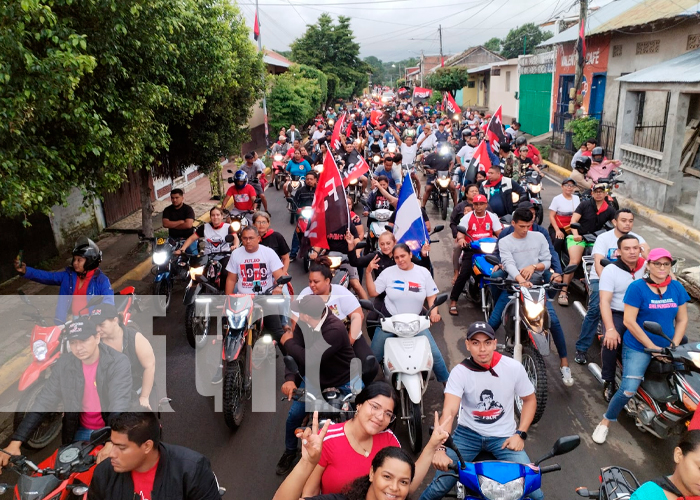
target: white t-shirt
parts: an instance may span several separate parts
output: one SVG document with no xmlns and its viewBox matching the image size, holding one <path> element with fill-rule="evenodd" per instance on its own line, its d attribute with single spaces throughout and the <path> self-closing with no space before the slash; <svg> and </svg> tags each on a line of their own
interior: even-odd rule
<svg viewBox="0 0 700 500">
<path fill-rule="evenodd" d="M 549 210 L 556 212 L 557 215 L 562 216 L 566 216 L 571 217 L 576 209 L 580 203 L 580 199 L 577 195 L 572 195 L 572 200 L 567 200 L 562 193 L 553 198 L 551 204 L 550 202 Z"/>
<path fill-rule="evenodd" d="M 327 300 L 326 305 L 331 312 L 340 320 L 345 320 L 352 312 L 361 307 L 359 301 L 352 292 L 340 285 L 332 284 L 330 295 Z M 306 287 L 299 293 L 298 298 L 312 294 L 310 287 Z M 297 316 L 293 311 L 291 314 L 295 319 Z"/>
<path fill-rule="evenodd" d="M 258 250 L 253 253 L 248 253 L 244 247 L 240 247 L 233 251 L 226 269 L 228 272 L 238 275 L 238 280 L 236 286 L 236 293 L 243 294 L 252 294 L 254 286 L 256 281 L 260 282 L 263 292 L 274 284 L 273 273 L 283 267 L 283 265 L 278 255 L 270 248 L 260 244 Z"/>
<path fill-rule="evenodd" d="M 461 157 L 463 162 L 465 164 L 469 162 L 473 157 L 475 151 L 476 151 L 477 147 L 472 147 L 467 144 L 461 148 L 457 154 L 457 156 Z"/>
<path fill-rule="evenodd" d="M 619 237 L 615 235 L 615 230 L 613 229 L 604 233 L 597 237 L 591 252 L 594 257 L 597 254 L 607 259 L 614 260 L 617 258 L 618 253 L 617 242 Z M 590 274 L 590 279 L 599 279 L 599 278 L 594 265 Z M 628 233 L 639 240 L 640 245 L 646 241 L 640 236 L 633 232 Z"/>
<path fill-rule="evenodd" d="M 417 152 L 417 147 L 415 143 L 410 147 L 406 145 L 403 141 L 400 147 L 400 152 L 403 157 L 402 164 L 411 165 L 414 163 Z"/>
<path fill-rule="evenodd" d="M 628 287 L 634 280 L 642 278 L 646 269 L 643 265 L 633 276 L 628 272 L 621 269 L 617 266 L 612 264 L 603 268 L 599 283 L 599 290 L 613 293 L 611 301 L 611 309 L 614 311 L 624 311 L 624 297 Z"/>
<path fill-rule="evenodd" d="M 500 231 L 503 227 L 497 215 L 491 212 L 487 211 L 483 217 L 478 217 L 475 212 L 472 211 L 463 216 L 458 224 L 466 229 L 467 229 L 467 234 L 476 240 L 482 238 L 494 236 L 495 232 Z"/>
<path fill-rule="evenodd" d="M 503 355 L 493 369 L 499 375 L 495 378 L 489 371 L 479 372 L 473 371 L 460 364 L 452 368 L 444 393 L 461 397 L 461 402 L 458 423 L 486 437 L 511 437 L 517 429 L 514 414 L 514 396 L 524 397 L 534 393 L 534 387 L 530 381 L 522 364 Z"/>
<path fill-rule="evenodd" d="M 425 268 L 414 264 L 412 270 L 402 271 L 397 265 L 386 268 L 377 278 L 375 282 L 375 287 L 378 293 L 386 292 L 385 306 L 388 312 L 392 315 L 403 313 L 420 314 L 426 297 L 436 295 L 439 291 L 429 271 Z"/>
<path fill-rule="evenodd" d="M 316 130 L 313 134 L 312 136 L 312 140 L 317 140 L 321 138 L 325 137 L 325 131 L 320 130 Z"/>
<path fill-rule="evenodd" d="M 421 150 L 429 150 L 434 148 L 437 142 L 437 139 L 434 133 L 430 133 L 432 134 L 426 138 L 420 145 Z M 425 133 L 421 133 L 417 141 L 418 142 L 422 141 L 425 136 Z"/>
</svg>

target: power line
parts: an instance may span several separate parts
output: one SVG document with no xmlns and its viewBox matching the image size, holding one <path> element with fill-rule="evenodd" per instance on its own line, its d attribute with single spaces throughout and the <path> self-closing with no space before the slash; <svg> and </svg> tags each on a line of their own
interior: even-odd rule
<svg viewBox="0 0 700 500">
<path fill-rule="evenodd" d="M 297 9 L 291 1 L 292 0 L 288 0 L 289 5 L 292 7 L 304 24 L 308 24 L 307 23 L 303 17 L 301 15 Z"/>
<path fill-rule="evenodd" d="M 313 6 L 352 6 L 366 4 L 379 4 L 403 2 L 409 2 L 415 0 L 377 0 L 375 1 L 349 2 L 332 3 L 332 4 L 323 3 L 305 4 L 301 3 L 293 4 L 289 3 L 300 7 Z M 287 6 L 287 4 L 273 3 L 260 3 L 259 6 L 265 6 L 282 7 Z M 239 5 L 255 5 L 255 3 L 245 2 L 235 2 Z"/>
</svg>

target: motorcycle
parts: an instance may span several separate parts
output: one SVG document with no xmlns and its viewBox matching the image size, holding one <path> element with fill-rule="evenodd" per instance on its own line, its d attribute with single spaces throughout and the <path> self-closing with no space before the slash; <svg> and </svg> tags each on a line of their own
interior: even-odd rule
<svg viewBox="0 0 700 500">
<path fill-rule="evenodd" d="M 544 217 L 544 210 L 542 202 L 541 192 L 543 188 L 543 184 L 544 174 L 538 172 L 534 170 L 530 170 L 523 175 L 520 179 L 520 183 L 525 190 L 527 196 L 534 205 L 536 212 L 535 222 L 539 225 L 541 225 Z M 541 169 L 547 168 L 546 166 L 542 166 Z"/>
<path fill-rule="evenodd" d="M 521 500 L 533 492 L 541 488 L 542 475 L 561 470 L 561 466 L 557 464 L 546 466 L 539 466 L 544 461 L 573 451 L 580 443 L 580 437 L 576 435 L 560 437 L 555 443 L 550 451 L 532 464 L 521 464 L 512 462 L 498 461 L 465 462 L 450 436 L 444 444 L 455 452 L 458 458 L 458 463 L 449 465 L 452 476 L 458 479 L 457 498 L 463 499 L 480 500 L 506 499 L 511 500 Z"/>
<path fill-rule="evenodd" d="M 291 179 L 289 183 L 288 191 L 288 195 L 286 199 L 288 203 L 287 207 L 290 212 L 290 224 L 294 224 L 296 222 L 295 211 L 293 208 L 293 200 L 297 190 L 301 187 L 302 183 L 299 176 L 295 175 L 291 175 Z"/>
<path fill-rule="evenodd" d="M 370 212 L 367 219 L 372 221 L 369 226 L 367 237 L 367 253 L 377 250 L 378 237 L 388 229 L 386 229 L 387 221 L 390 219 L 394 212 L 387 209 L 377 209 Z"/>
<path fill-rule="evenodd" d="M 467 234 L 467 230 L 462 226 L 458 226 L 457 231 L 461 233 L 470 240 L 470 247 L 473 253 L 472 258 L 472 264 L 473 272 L 464 290 L 465 295 L 473 302 L 481 307 L 487 322 L 493 309 L 494 303 L 489 286 L 489 279 L 493 272 L 494 265 L 489 263 L 486 259 L 486 255 L 493 255 L 497 246 L 497 238 L 490 237 L 474 240 Z"/>
<path fill-rule="evenodd" d="M 618 168 L 610 172 L 608 176 L 598 178 L 596 182 L 598 184 L 602 183 L 606 186 L 605 190 L 606 194 L 606 201 L 613 206 L 615 210 L 619 210 L 619 203 L 615 196 L 613 195 L 614 189 L 619 188 L 620 183 L 621 184 L 625 182 L 619 178 L 622 174 L 622 170 Z"/>
<path fill-rule="evenodd" d="M 210 299 L 206 297 L 199 298 L 199 295 L 222 295 L 225 284 L 220 282 L 223 267 L 220 260 L 231 255 L 231 251 L 203 253 L 204 241 L 200 239 L 198 245 L 200 254 L 190 257 L 189 275 L 190 279 L 184 294 L 183 303 L 186 307 L 185 314 L 185 331 L 188 342 L 192 348 L 201 348 L 208 341 L 211 315 L 210 310 Z M 197 314 L 197 303 L 203 304 L 204 309 L 203 314 Z M 233 235 L 226 235 L 225 240 L 228 244 L 234 241 Z"/>
<path fill-rule="evenodd" d="M 174 282 L 177 279 L 183 280 L 187 277 L 188 255 L 175 255 L 175 251 L 181 249 L 185 239 L 163 238 L 146 238 L 143 234 L 139 234 L 139 241 L 149 241 L 152 245 L 152 259 L 153 267 L 151 272 L 154 276 L 152 294 L 158 298 L 155 302 L 155 305 L 162 314 L 166 314 L 171 301 Z"/>
<path fill-rule="evenodd" d="M 352 200 L 352 206 L 355 207 L 360 200 L 362 195 L 362 187 L 360 183 L 358 178 L 354 178 L 350 180 L 346 189 L 346 194 L 347 198 Z"/>
<path fill-rule="evenodd" d="M 449 187 L 451 179 L 449 172 L 445 171 L 443 172 L 438 172 L 433 183 L 433 188 L 431 191 L 431 200 L 441 216 L 442 220 L 446 220 L 451 194 Z"/>
<path fill-rule="evenodd" d="M 252 224 L 252 217 L 254 213 L 253 211 L 235 211 L 235 213 L 232 213 L 228 210 L 224 209 L 224 213 L 233 231 L 237 233 L 240 236 L 242 229 Z"/>
<path fill-rule="evenodd" d="M 264 321 L 262 307 L 255 296 L 246 294 L 235 294 L 226 297 L 224 308 L 226 319 L 223 324 L 222 341 L 223 376 L 223 411 L 226 424 L 230 429 L 235 430 L 241 425 L 245 412 L 245 401 L 251 397 L 252 385 L 252 348 L 259 339 L 268 344 L 272 342 L 271 335 L 261 336 L 264 325 Z M 254 286 L 253 291 L 261 296 L 271 295 L 272 291 L 279 285 L 285 285 L 291 281 L 291 277 L 286 275 L 280 277 L 271 287 L 263 292 L 258 282 Z"/>
<path fill-rule="evenodd" d="M 505 345 L 505 352 L 518 362 L 522 363 L 531 382 L 535 389 L 537 408 L 532 423 L 537 423 L 544 413 L 548 397 L 546 365 L 543 358 L 550 354 L 551 335 L 549 329 L 549 316 L 546 306 L 548 289 L 562 289 L 563 283 L 534 284 L 529 288 L 521 287 L 516 281 L 507 279 L 489 279 L 490 283 L 497 286 L 504 287 L 513 292 L 502 316 L 503 325 L 506 332 Z M 514 410 L 519 419 L 522 408 L 522 400 L 516 396 Z M 484 258 L 489 263 L 495 265 L 500 263 L 494 255 L 489 255 Z M 564 274 L 570 274 L 576 269 L 572 266 L 564 269 Z M 522 335 L 523 330 L 527 335 Z"/>
<path fill-rule="evenodd" d="M 279 191 L 287 180 L 286 166 L 284 162 L 284 158 L 282 154 L 276 153 L 278 154 L 273 155 L 272 163 L 273 181 L 276 190 Z"/>
<path fill-rule="evenodd" d="M 384 374 L 395 388 L 400 400 L 401 412 L 400 421 L 407 423 L 410 446 L 414 453 L 418 453 L 422 448 L 423 440 L 423 396 L 427 389 L 429 377 L 433 367 L 433 358 L 428 338 L 416 335 L 430 327 L 429 313 L 447 300 L 449 294 L 443 293 L 437 295 L 431 308 L 423 315 L 405 313 L 387 317 L 376 309 L 372 301 L 363 299 L 359 302 L 364 309 L 375 312 L 379 317 L 378 325 L 384 332 L 393 334 L 397 337 L 389 338 L 385 341 Z M 368 331 L 370 326 L 368 321 Z"/>
<path fill-rule="evenodd" d="M 14 490 L 14 498 L 18 500 L 40 500 L 47 499 L 54 500 L 80 497 L 87 498 L 87 493 L 96 465 L 97 455 L 112 434 L 109 426 L 93 432 L 89 442 L 78 442 L 63 446 L 37 466 L 25 456 L 11 456 L 8 468 L 18 474 L 19 478 Z M 9 487 L 5 484 L 0 484 L 0 494 L 4 493 Z"/>
<path fill-rule="evenodd" d="M 643 380 L 636 393 L 624 407 L 627 414 L 635 420 L 635 424 L 640 431 L 647 432 L 661 439 L 665 439 L 674 434 L 679 434 L 686 430 L 687 424 L 700 402 L 700 349 L 696 343 L 680 343 L 682 345 L 655 349 L 645 349 L 646 353 L 659 355 L 671 361 L 667 362 L 656 358 L 652 359 L 645 373 Z M 647 321 L 643 325 L 643 329 L 672 342 L 671 338 L 665 334 L 658 323 Z M 601 369 L 596 363 L 589 363 L 589 369 L 599 382 L 603 383 Z M 615 378 L 617 386 L 620 386 L 622 375 L 622 365 L 619 359 Z"/>
<path fill-rule="evenodd" d="M 329 252 L 328 255 L 332 265 L 330 267 L 333 273 L 333 276 L 331 280 L 331 285 L 336 284 L 342 286 L 347 289 L 349 286 L 350 279 L 348 270 L 340 267 L 348 263 L 348 259 L 347 255 L 337 252 Z"/>
<path fill-rule="evenodd" d="M 308 228 L 308 224 L 314 212 L 313 207 L 309 206 L 299 208 L 293 198 L 287 196 L 288 208 L 293 222 L 296 218 L 296 230 L 300 239 L 304 237 L 304 234 Z M 307 251 L 303 258 L 303 263 L 304 271 L 307 273 L 310 265 L 310 260 L 308 256 L 308 252 Z"/>
<path fill-rule="evenodd" d="M 585 487 L 580 487 L 576 489 L 576 493 L 580 496 L 584 498 L 599 500 L 628 500 L 636 489 L 640 487 L 640 483 L 630 470 L 616 466 L 609 466 L 600 469 L 599 479 L 601 487 L 597 490 L 590 490 Z"/>
<path fill-rule="evenodd" d="M 32 360 L 21 376 L 18 385 L 18 390 L 21 395 L 13 419 L 14 430 L 18 427 L 38 396 L 50 374 L 51 368 L 63 354 L 69 352 L 69 345 L 64 333 L 72 320 L 60 325 L 51 325 L 38 309 L 26 295 L 20 295 L 21 299 L 28 305 L 34 308 L 34 312 L 25 312 L 26 320 L 35 324 L 31 332 Z M 62 413 L 53 411 L 50 415 L 46 415 L 39 427 L 27 441 L 25 445 L 33 449 L 43 449 L 60 434 L 62 425 Z M 124 324 L 129 324 L 131 316 L 131 308 L 135 300 L 135 288 L 130 286 L 121 290 L 115 299 L 124 298 L 120 301 L 114 300 Z M 103 302 L 103 296 L 94 296 L 88 302 L 86 310 Z"/>
</svg>

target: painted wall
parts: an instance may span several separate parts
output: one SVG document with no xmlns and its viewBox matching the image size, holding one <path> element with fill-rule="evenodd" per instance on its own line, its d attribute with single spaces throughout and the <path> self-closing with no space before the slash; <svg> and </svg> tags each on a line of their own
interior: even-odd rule
<svg viewBox="0 0 700 500">
<path fill-rule="evenodd" d="M 515 99 L 515 93 L 519 91 L 519 79 L 517 59 L 513 59 L 512 64 L 495 66 L 491 69 L 500 69 L 500 75 L 497 76 L 492 73 L 490 77 L 490 89 L 489 108 L 495 111 L 501 104 L 502 110 L 503 122 L 509 124 L 512 118 L 518 118 L 519 101 Z"/>
<path fill-rule="evenodd" d="M 52 213 L 50 217 L 51 225 L 56 246 L 61 251 L 72 247 L 77 239 L 82 235 L 94 238 L 105 228 L 104 216 L 100 200 L 84 204 L 84 199 L 79 189 L 73 189 L 69 195 L 65 206 L 57 205 L 52 208 Z"/>
<path fill-rule="evenodd" d="M 474 82 L 474 86 L 471 88 L 467 86 L 462 89 L 462 105 L 466 107 L 473 106 L 477 106 L 477 84 L 478 84 L 476 76 L 474 75 L 469 77 L 469 82 Z"/>
</svg>

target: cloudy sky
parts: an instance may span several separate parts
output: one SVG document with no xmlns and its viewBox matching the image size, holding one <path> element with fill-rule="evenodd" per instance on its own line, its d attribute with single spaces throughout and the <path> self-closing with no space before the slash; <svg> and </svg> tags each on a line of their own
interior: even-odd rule
<svg viewBox="0 0 700 500">
<path fill-rule="evenodd" d="M 559 15 L 578 15 L 578 0 L 355 0 L 259 0 L 261 30 L 264 46 L 274 50 L 287 50 L 291 42 L 305 31 L 307 24 L 314 23 L 321 13 L 328 12 L 335 18 L 339 15 L 351 17 L 351 26 L 360 45 L 362 58 L 373 55 L 385 61 L 400 60 L 419 55 L 422 49 L 426 55 L 439 53 L 438 25 L 443 25 L 443 54 L 454 54 L 484 42 L 495 36 L 503 39 L 511 28 L 531 22 L 539 24 Z M 253 24 L 256 0 L 243 0 L 237 3 L 249 25 Z M 601 6 L 611 0 L 591 0 L 591 6 Z"/>
</svg>

